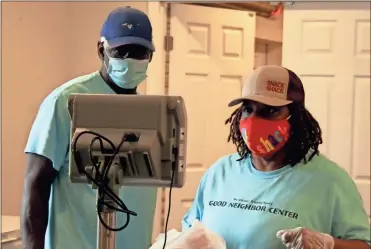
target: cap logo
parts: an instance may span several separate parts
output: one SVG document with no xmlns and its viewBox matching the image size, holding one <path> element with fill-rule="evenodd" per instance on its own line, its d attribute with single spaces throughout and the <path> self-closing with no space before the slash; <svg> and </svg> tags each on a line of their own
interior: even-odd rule
<svg viewBox="0 0 371 249">
<path fill-rule="evenodd" d="M 283 83 L 278 81 L 268 80 L 267 82 L 266 89 L 268 92 L 272 92 L 281 94 L 285 94 L 284 93 L 285 84 Z"/>
<path fill-rule="evenodd" d="M 135 26 L 141 26 L 139 24 L 125 23 L 123 24 L 122 25 L 122 26 L 127 28 L 130 29 L 131 29 Z"/>
</svg>

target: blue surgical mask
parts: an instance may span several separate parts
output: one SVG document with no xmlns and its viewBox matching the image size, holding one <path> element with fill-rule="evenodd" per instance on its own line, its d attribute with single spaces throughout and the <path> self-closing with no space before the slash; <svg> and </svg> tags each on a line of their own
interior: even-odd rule
<svg viewBox="0 0 371 249">
<path fill-rule="evenodd" d="M 105 63 L 108 74 L 114 83 L 121 88 L 126 89 L 133 89 L 137 87 L 140 83 L 146 79 L 147 75 L 146 73 L 147 71 L 149 60 L 137 60 L 129 58 L 125 59 L 121 59 L 108 57 L 109 58 L 108 67 Z"/>
</svg>

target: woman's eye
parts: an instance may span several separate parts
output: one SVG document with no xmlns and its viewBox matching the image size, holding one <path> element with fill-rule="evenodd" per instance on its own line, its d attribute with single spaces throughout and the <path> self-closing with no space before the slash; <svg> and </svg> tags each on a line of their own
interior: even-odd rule
<svg viewBox="0 0 371 249">
<path fill-rule="evenodd" d="M 249 115 L 250 117 L 251 111 L 249 112 L 250 111 L 246 109 L 245 108 L 242 112 L 241 118 L 243 119 L 248 117 Z"/>
<path fill-rule="evenodd" d="M 243 112 L 244 115 L 250 115 L 252 112 L 252 110 L 248 109 L 244 109 Z"/>
<path fill-rule="evenodd" d="M 270 114 L 274 114 L 280 111 L 279 110 L 278 108 L 270 108 L 269 111 Z"/>
</svg>

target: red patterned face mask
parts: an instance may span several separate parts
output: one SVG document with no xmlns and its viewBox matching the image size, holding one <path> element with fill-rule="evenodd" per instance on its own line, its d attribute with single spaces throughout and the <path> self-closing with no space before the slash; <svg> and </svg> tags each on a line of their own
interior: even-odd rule
<svg viewBox="0 0 371 249">
<path fill-rule="evenodd" d="M 290 125 L 287 119 L 281 120 L 269 120 L 263 119 L 253 116 L 247 118 L 240 121 L 240 131 L 246 144 L 252 153 L 256 154 L 256 155 L 268 158 L 281 149 L 286 143 L 289 137 L 290 131 Z"/>
</svg>

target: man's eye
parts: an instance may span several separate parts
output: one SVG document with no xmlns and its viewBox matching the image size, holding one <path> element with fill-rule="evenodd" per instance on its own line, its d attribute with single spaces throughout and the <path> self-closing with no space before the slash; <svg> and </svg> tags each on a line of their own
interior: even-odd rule
<svg viewBox="0 0 371 249">
<path fill-rule="evenodd" d="M 116 49 L 112 49 L 108 51 L 108 55 L 113 58 L 126 58 L 128 56 L 128 52 L 123 51 Z"/>
<path fill-rule="evenodd" d="M 109 56 L 114 58 L 118 56 L 118 54 L 119 54 L 117 50 L 109 50 L 108 53 Z"/>
</svg>

